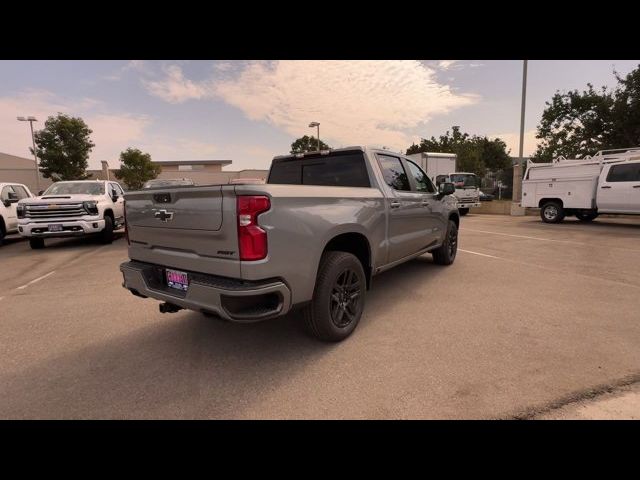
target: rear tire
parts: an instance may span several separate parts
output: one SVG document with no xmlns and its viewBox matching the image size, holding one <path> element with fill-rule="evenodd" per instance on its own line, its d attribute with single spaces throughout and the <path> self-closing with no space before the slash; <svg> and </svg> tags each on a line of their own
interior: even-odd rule
<svg viewBox="0 0 640 480">
<path fill-rule="evenodd" d="M 4 239 L 6 235 L 5 228 L 1 218 L 0 219 L 0 245 L 2 245 L 4 241 Z"/>
<path fill-rule="evenodd" d="M 451 220 L 449 220 L 447 231 L 443 244 L 437 249 L 432 252 L 434 263 L 441 265 L 451 265 L 454 261 L 457 253 L 458 233 L 456 224 Z"/>
<path fill-rule="evenodd" d="M 598 213 L 593 211 L 589 211 L 591 212 L 576 212 L 575 215 L 580 221 L 585 222 L 590 222 L 596 218 L 598 217 Z"/>
<path fill-rule="evenodd" d="M 344 340 L 355 330 L 364 310 L 366 286 L 366 276 L 362 265 L 358 258 L 348 252 L 334 251 L 324 252 L 321 259 L 312 300 L 303 308 L 302 312 L 308 332 L 314 337 L 320 340 L 330 342 L 336 342 Z"/>
<path fill-rule="evenodd" d="M 460 208 L 459 211 L 460 216 L 464 216 L 468 214 L 469 212 L 469 208 Z"/>
<path fill-rule="evenodd" d="M 109 244 L 113 242 L 114 237 L 113 232 L 114 227 L 113 220 L 110 216 L 104 216 L 105 223 L 105 227 L 100 234 L 101 242 L 105 244 Z"/>
<path fill-rule="evenodd" d="M 43 238 L 30 238 L 29 241 L 31 249 L 41 249 L 45 248 L 45 243 Z"/>
<path fill-rule="evenodd" d="M 559 202 L 554 201 L 550 201 L 542 205 L 540 212 L 540 216 L 543 222 L 548 223 L 558 223 L 562 222 L 565 216 L 564 210 L 562 206 Z"/>
</svg>

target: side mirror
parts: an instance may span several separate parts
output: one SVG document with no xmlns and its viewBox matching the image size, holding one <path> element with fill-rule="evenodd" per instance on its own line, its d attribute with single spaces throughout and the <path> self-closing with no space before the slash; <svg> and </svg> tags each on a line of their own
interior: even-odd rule
<svg viewBox="0 0 640 480">
<path fill-rule="evenodd" d="M 37 195 L 38 196 L 42 196 L 44 194 L 44 190 L 40 190 Z"/>
<path fill-rule="evenodd" d="M 448 182 L 444 182 L 439 185 L 439 192 L 441 196 L 443 196 L 450 195 L 455 193 L 455 187 L 453 183 Z"/>
<path fill-rule="evenodd" d="M 115 193 L 112 196 L 112 200 L 115 204 L 119 198 L 119 195 Z"/>
</svg>

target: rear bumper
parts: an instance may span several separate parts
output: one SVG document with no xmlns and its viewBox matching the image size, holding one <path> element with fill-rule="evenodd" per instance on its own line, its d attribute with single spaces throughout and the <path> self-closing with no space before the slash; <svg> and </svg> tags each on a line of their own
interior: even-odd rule
<svg viewBox="0 0 640 480">
<path fill-rule="evenodd" d="M 88 234 L 98 233 L 104 229 L 106 222 L 102 219 L 94 220 L 68 220 L 40 222 L 19 223 L 18 228 L 20 235 L 27 237 L 37 237 L 48 238 L 59 237 L 80 236 Z M 57 224 L 62 225 L 63 231 L 53 232 L 47 232 L 48 224 Z"/>
<path fill-rule="evenodd" d="M 291 306 L 291 292 L 287 285 L 280 280 L 274 279 L 259 281 L 245 281 L 187 271 L 190 280 L 187 292 L 183 292 L 169 288 L 164 280 L 165 268 L 159 265 L 135 261 L 130 261 L 119 265 L 124 278 L 123 287 L 131 291 L 134 295 L 151 298 L 192 310 L 216 314 L 227 320 L 244 323 L 260 321 L 279 316 L 288 312 Z"/>
</svg>

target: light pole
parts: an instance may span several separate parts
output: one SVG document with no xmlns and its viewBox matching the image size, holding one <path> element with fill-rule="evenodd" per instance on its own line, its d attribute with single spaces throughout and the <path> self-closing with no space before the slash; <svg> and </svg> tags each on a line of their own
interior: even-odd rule
<svg viewBox="0 0 640 480">
<path fill-rule="evenodd" d="M 521 201 L 522 185 L 522 168 L 523 158 L 524 131 L 525 117 L 526 95 L 527 71 L 528 61 L 524 59 L 523 64 L 522 99 L 521 100 L 521 120 L 520 127 L 519 154 L 518 161 L 513 170 L 512 206 L 512 215 L 515 214 L 523 215 L 524 213 L 519 209 L 513 207 Z"/>
<path fill-rule="evenodd" d="M 310 128 L 317 127 L 317 151 L 320 151 L 320 141 L 319 128 L 320 124 L 321 123 L 313 121 L 315 122 L 311 122 L 309 125 Z"/>
<path fill-rule="evenodd" d="M 19 121 L 28 121 L 30 124 L 32 140 L 34 157 L 35 161 L 36 177 L 36 183 L 37 191 L 41 190 L 40 189 L 39 181 L 39 177 L 38 158 L 37 158 L 35 142 L 33 127 L 33 122 L 38 121 L 34 116 L 22 117 L 24 116 L 18 116 L 17 119 Z"/>
</svg>

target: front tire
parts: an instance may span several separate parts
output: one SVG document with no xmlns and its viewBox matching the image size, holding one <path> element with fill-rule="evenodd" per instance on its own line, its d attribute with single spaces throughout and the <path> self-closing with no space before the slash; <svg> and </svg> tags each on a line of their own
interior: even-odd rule
<svg viewBox="0 0 640 480">
<path fill-rule="evenodd" d="M 114 226 L 113 219 L 108 215 L 104 217 L 105 223 L 105 227 L 100 235 L 101 242 L 105 244 L 109 244 L 113 242 L 114 235 L 113 232 Z"/>
<path fill-rule="evenodd" d="M 308 332 L 314 337 L 322 341 L 333 342 L 341 341 L 348 337 L 355 329 L 360 320 L 364 308 L 366 287 L 366 276 L 362 265 L 358 258 L 348 252 L 330 251 L 324 253 L 321 259 L 312 301 L 303 308 L 303 315 Z"/>
<path fill-rule="evenodd" d="M 43 238 L 30 238 L 29 241 L 31 249 L 42 249 L 45 247 L 45 243 Z"/>
<path fill-rule="evenodd" d="M 469 208 L 460 208 L 459 210 L 459 214 L 462 216 L 464 216 L 468 214 L 469 212 Z"/>
<path fill-rule="evenodd" d="M 553 223 L 553 224 L 562 222 L 565 216 L 564 210 L 561 204 L 555 201 L 551 201 L 544 204 L 541 208 L 540 212 L 540 216 L 543 222 L 548 223 Z"/>
<path fill-rule="evenodd" d="M 441 265 L 451 265 L 454 261 L 457 253 L 458 233 L 456 223 L 449 219 L 447 231 L 443 244 L 437 249 L 432 252 L 434 263 Z"/>
</svg>

